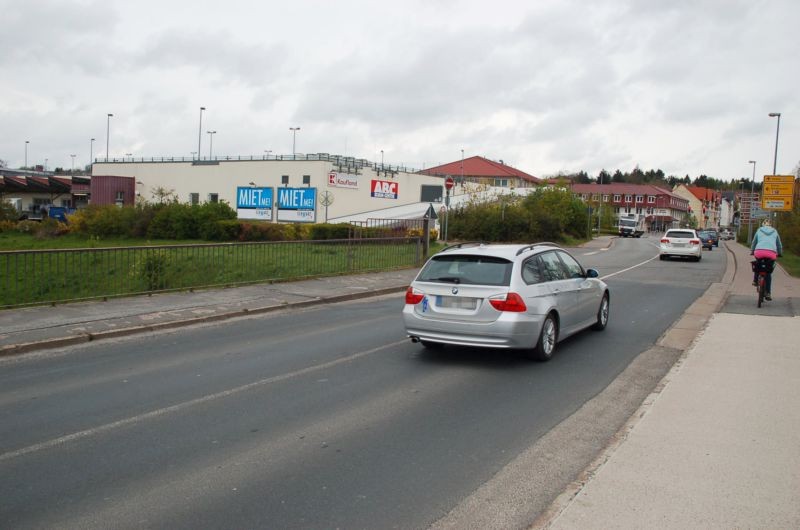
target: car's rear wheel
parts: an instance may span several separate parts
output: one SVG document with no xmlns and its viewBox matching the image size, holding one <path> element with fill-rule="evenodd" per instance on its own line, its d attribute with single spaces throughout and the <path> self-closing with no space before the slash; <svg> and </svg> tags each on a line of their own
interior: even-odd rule
<svg viewBox="0 0 800 530">
<path fill-rule="evenodd" d="M 664 261 L 665 259 L 666 261 L 667 256 L 662 254 L 662 255 L 659 256 L 660 260 Z"/>
<path fill-rule="evenodd" d="M 609 316 L 610 308 L 610 304 L 609 297 L 608 293 L 604 293 L 601 303 L 598 310 L 597 317 L 597 321 L 593 324 L 592 329 L 599 331 L 601 331 L 605 329 L 607 325 Z"/>
<path fill-rule="evenodd" d="M 535 360 L 542 362 L 550 360 L 555 350 L 558 331 L 558 327 L 555 318 L 553 314 L 549 314 L 543 323 L 539 337 L 535 346 L 529 353 L 529 357 Z"/>
</svg>

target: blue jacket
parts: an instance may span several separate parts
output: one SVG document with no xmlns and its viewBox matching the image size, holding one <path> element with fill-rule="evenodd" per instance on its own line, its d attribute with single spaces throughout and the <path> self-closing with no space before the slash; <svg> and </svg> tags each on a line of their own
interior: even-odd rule
<svg viewBox="0 0 800 530">
<path fill-rule="evenodd" d="M 752 251 L 759 250 L 771 250 L 779 254 L 782 254 L 782 244 L 777 230 L 770 226 L 761 226 L 755 234 L 752 241 L 751 248 Z"/>
</svg>

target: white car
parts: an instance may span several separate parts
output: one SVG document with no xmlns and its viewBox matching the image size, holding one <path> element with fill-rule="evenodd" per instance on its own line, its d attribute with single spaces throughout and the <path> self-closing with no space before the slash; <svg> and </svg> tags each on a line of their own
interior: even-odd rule
<svg viewBox="0 0 800 530">
<path fill-rule="evenodd" d="M 608 323 L 610 302 L 609 290 L 595 269 L 586 269 L 565 250 L 551 243 L 516 245 L 465 243 L 445 248 L 428 261 L 407 290 L 403 318 L 407 333 L 412 341 L 429 348 L 445 345 L 523 349 L 535 360 L 546 361 L 553 355 L 557 342 L 587 327 L 602 331 Z"/>
<path fill-rule="evenodd" d="M 702 250 L 703 246 L 700 238 L 694 229 L 669 229 L 660 240 L 660 259 L 664 260 L 670 257 L 685 257 L 692 258 L 696 261 L 700 261 L 702 257 Z"/>
</svg>

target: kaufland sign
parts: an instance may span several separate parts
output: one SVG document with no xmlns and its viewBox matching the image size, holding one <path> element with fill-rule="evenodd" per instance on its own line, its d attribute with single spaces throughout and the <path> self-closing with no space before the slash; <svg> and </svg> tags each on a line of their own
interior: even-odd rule
<svg viewBox="0 0 800 530">
<path fill-rule="evenodd" d="M 339 173 L 335 171 L 331 171 L 328 175 L 328 187 L 336 187 L 354 189 L 358 189 L 358 176 L 356 175 Z"/>
<path fill-rule="evenodd" d="M 397 182 L 376 180 L 371 180 L 371 195 L 373 198 L 396 199 L 398 198 L 398 192 L 399 188 Z"/>
</svg>

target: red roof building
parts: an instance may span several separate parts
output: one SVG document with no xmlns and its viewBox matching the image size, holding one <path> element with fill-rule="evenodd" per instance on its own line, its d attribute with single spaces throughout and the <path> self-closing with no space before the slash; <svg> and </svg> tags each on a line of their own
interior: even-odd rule
<svg viewBox="0 0 800 530">
<path fill-rule="evenodd" d="M 666 188 L 650 185 L 619 183 L 599 184 L 571 184 L 571 191 L 586 202 L 598 204 L 601 200 L 604 206 L 613 208 L 614 215 L 634 213 L 645 216 L 645 222 L 649 229 L 663 229 L 678 226 L 690 211 L 689 201 Z"/>
<path fill-rule="evenodd" d="M 451 176 L 458 182 L 471 182 L 493 186 L 518 188 L 531 187 L 540 184 L 541 180 L 534 176 L 500 162 L 496 162 L 479 156 L 473 156 L 462 161 L 460 160 L 419 171 L 419 174 L 444 177 Z"/>
<path fill-rule="evenodd" d="M 673 189 L 674 193 L 688 200 L 690 204 L 692 214 L 696 219 L 698 228 L 716 228 L 720 226 L 721 216 L 721 207 L 722 195 L 719 191 L 707 188 L 680 184 Z"/>
</svg>

